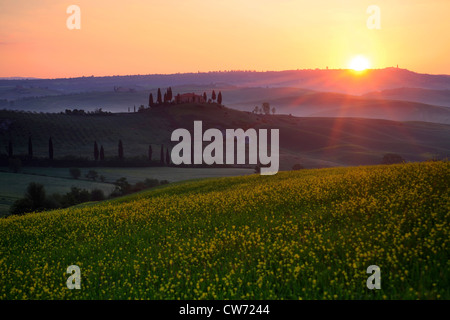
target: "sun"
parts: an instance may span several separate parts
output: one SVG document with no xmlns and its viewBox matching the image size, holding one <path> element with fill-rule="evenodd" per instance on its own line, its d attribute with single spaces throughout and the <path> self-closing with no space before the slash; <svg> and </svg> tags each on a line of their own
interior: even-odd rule
<svg viewBox="0 0 450 320">
<path fill-rule="evenodd" d="M 357 56 L 356 56 L 351 60 L 349 64 L 349 68 L 354 70 L 357 71 L 362 71 L 367 69 L 370 68 L 370 64 L 369 60 L 366 57 L 359 55 Z"/>
</svg>

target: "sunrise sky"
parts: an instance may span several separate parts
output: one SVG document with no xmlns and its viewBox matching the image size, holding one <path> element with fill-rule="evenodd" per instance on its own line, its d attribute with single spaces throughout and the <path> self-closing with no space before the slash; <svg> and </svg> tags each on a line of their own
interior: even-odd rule
<svg viewBox="0 0 450 320">
<path fill-rule="evenodd" d="M 57 1 L 53 0 L 1 0 L 0 5 L 0 77 L 18 76 L 47 78 L 165 73 L 229 70 L 277 70 L 319 68 L 348 68 L 351 60 L 356 56 L 363 56 L 369 60 L 371 68 L 383 68 L 397 65 L 417 72 L 437 74 L 450 74 L 450 0 L 326 0 L 322 1 L 284 0 L 131 0 L 124 1 L 96 0 Z M 67 6 L 77 4 L 81 9 L 81 30 L 69 30 L 66 26 Z M 370 30 L 365 23 L 370 15 L 366 11 L 369 5 L 377 5 L 381 10 L 381 30 Z"/>
</svg>

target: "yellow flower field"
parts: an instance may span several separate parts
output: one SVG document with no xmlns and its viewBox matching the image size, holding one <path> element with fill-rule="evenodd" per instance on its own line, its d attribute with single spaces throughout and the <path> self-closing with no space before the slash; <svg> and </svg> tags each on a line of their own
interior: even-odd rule
<svg viewBox="0 0 450 320">
<path fill-rule="evenodd" d="M 450 162 L 428 162 L 401 165 L 303 170 L 292 172 L 281 172 L 274 176 L 253 176 L 202 180 L 170 185 L 117 200 L 79 207 L 0 219 L 0 299 L 450 299 L 449 270 Z M 378 265 L 381 271 L 381 290 L 369 290 L 365 284 L 369 275 L 365 270 L 371 265 Z M 68 290 L 66 268 L 75 264 L 81 269 L 81 290 Z"/>
</svg>

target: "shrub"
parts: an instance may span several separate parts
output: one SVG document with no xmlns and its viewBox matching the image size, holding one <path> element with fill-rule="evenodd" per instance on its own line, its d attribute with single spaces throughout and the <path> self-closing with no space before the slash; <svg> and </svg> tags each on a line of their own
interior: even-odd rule
<svg viewBox="0 0 450 320">
<path fill-rule="evenodd" d="M 81 203 L 90 201 L 91 196 L 88 190 L 77 188 L 79 187 L 72 187 L 70 192 L 66 193 L 67 194 L 63 196 L 63 203 L 66 207 L 74 205 Z"/>
<path fill-rule="evenodd" d="M 150 188 L 155 187 L 161 184 L 160 183 L 157 179 L 152 179 L 148 178 L 146 179 L 145 179 L 144 183 L 146 188 Z"/>
<path fill-rule="evenodd" d="M 106 199 L 104 198 L 106 198 L 104 193 L 103 190 L 99 189 L 93 189 L 91 192 L 90 199 L 91 197 L 91 201 L 101 201 Z"/>
<path fill-rule="evenodd" d="M 88 170 L 90 171 L 86 174 L 86 178 L 91 179 L 94 181 L 95 181 L 98 176 L 98 173 L 94 170 Z"/>
<path fill-rule="evenodd" d="M 115 184 L 116 188 L 114 195 L 117 194 L 124 195 L 129 193 L 131 189 L 131 185 L 130 185 L 125 177 L 123 177 L 121 178 L 116 180 Z"/>
<path fill-rule="evenodd" d="M 33 204 L 31 200 L 27 198 L 22 198 L 17 200 L 12 204 L 12 205 L 10 209 L 10 213 L 14 215 L 20 215 L 28 212 L 32 212 L 33 210 Z"/>
</svg>

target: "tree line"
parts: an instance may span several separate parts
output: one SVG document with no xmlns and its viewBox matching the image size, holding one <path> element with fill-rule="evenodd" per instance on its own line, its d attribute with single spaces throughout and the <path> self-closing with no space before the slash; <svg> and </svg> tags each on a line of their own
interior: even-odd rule
<svg viewBox="0 0 450 320">
<path fill-rule="evenodd" d="M 169 148 L 164 146 L 164 144 L 161 144 L 160 149 L 160 153 L 159 162 L 161 166 L 167 165 L 171 165 L 171 159 L 170 155 Z M 105 150 L 103 145 L 98 145 L 97 141 L 94 141 L 93 152 L 93 157 L 96 162 L 105 160 Z M 14 156 L 14 152 L 13 143 L 10 138 L 6 147 L 5 146 L 8 159 L 13 160 L 19 159 Z M 123 141 L 119 139 L 117 150 L 117 158 L 122 161 L 125 159 Z M 54 160 L 54 149 L 53 140 L 51 136 L 48 141 L 48 160 Z M 32 138 L 33 137 L 29 136 L 28 143 L 28 149 L 27 160 L 33 160 L 33 143 Z M 153 149 L 151 144 L 149 144 L 147 152 L 148 160 L 151 161 L 153 160 Z"/>
<path fill-rule="evenodd" d="M 87 190 L 76 187 L 72 187 L 70 191 L 64 194 L 54 193 L 48 196 L 43 185 L 32 181 L 27 188 L 23 198 L 16 200 L 10 208 L 10 214 L 19 215 L 31 212 L 36 212 L 64 208 L 91 201 L 101 201 L 137 192 L 169 183 L 167 180 L 160 180 L 148 178 L 133 185 L 129 183 L 124 176 L 114 182 L 115 188 L 112 193 L 108 196 L 100 189 Z"/>
<path fill-rule="evenodd" d="M 161 89 L 162 88 L 158 88 L 156 98 L 153 96 L 153 92 L 149 94 L 148 105 L 148 109 L 143 105 L 139 106 L 138 113 L 146 110 L 152 108 L 164 105 L 173 104 L 180 104 L 180 94 L 174 95 L 171 87 L 168 87 L 163 95 Z M 222 105 L 222 94 L 220 90 L 217 96 L 215 91 L 213 89 L 210 97 L 208 100 L 208 96 L 205 91 L 202 96 L 204 101 L 210 103 L 216 103 L 216 99 L 219 105 Z"/>
</svg>

